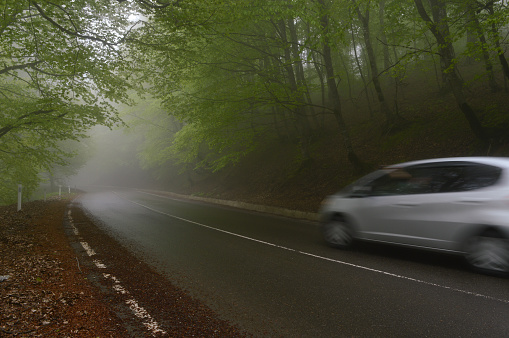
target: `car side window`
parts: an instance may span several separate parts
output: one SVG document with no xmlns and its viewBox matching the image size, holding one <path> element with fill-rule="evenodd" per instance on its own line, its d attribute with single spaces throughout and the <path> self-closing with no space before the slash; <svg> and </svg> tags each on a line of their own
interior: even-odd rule
<svg viewBox="0 0 509 338">
<path fill-rule="evenodd" d="M 502 170 L 497 167 L 488 165 L 473 163 L 455 162 L 453 163 L 444 162 L 433 165 L 427 164 L 426 165 L 409 167 L 394 170 L 378 178 L 366 186 L 370 196 L 380 196 L 422 194 L 454 192 L 468 191 L 478 189 L 492 185 L 496 183 L 500 177 Z"/>
<path fill-rule="evenodd" d="M 420 191 L 425 190 L 430 180 L 428 177 L 420 176 L 416 176 L 403 169 L 396 169 L 374 181 L 370 184 L 371 190 L 371 196 L 403 195 L 420 193 Z"/>
<path fill-rule="evenodd" d="M 460 176 L 455 179 L 448 182 L 441 188 L 440 192 L 457 192 L 474 190 L 490 186 L 496 183 L 500 177 L 502 172 L 501 168 L 493 166 L 481 164 L 472 164 L 461 168 L 462 172 Z"/>
<path fill-rule="evenodd" d="M 459 182 L 464 181 L 464 167 L 455 165 L 453 166 L 446 166 L 442 165 L 434 167 L 429 167 L 425 169 L 429 171 L 430 182 L 429 185 L 429 190 L 425 193 L 437 193 L 444 192 L 446 188 L 455 182 Z"/>
<path fill-rule="evenodd" d="M 370 185 L 371 191 L 370 195 L 375 196 L 396 195 L 401 194 L 401 188 L 404 183 L 404 180 L 397 179 L 393 178 L 390 174 L 387 174 L 374 181 Z"/>
</svg>

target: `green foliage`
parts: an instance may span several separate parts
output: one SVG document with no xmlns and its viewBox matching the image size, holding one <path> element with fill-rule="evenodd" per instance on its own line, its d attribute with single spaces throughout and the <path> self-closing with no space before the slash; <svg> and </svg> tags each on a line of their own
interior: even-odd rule
<svg viewBox="0 0 509 338">
<path fill-rule="evenodd" d="M 509 114 L 498 106 L 497 104 L 486 105 L 483 115 L 483 121 L 484 125 L 488 128 L 502 128 L 506 131 L 509 126 Z"/>
<path fill-rule="evenodd" d="M 415 69 L 435 70 L 440 68 L 438 54 L 440 49 L 429 30 L 429 24 L 419 15 L 414 0 L 341 1 L 275 0 L 192 0 L 151 12 L 150 19 L 132 33 L 130 53 L 133 57 L 144 62 L 144 72 L 136 76 L 149 84 L 151 94 L 161 102 L 163 109 L 135 129 L 150 130 L 139 152 L 142 162 L 148 169 L 176 161 L 188 168 L 202 168 L 215 170 L 236 162 L 260 143 L 280 123 L 284 123 L 288 137 L 302 143 L 312 114 L 330 111 L 322 52 L 324 44 L 333 51 L 335 72 L 339 89 L 344 92 L 348 91 L 352 100 L 367 90 L 360 80 L 360 71 L 367 75 L 370 71 L 361 37 L 363 27 L 356 12 L 357 7 L 370 20 L 369 24 L 377 55 L 382 56 L 381 49 L 386 48 L 389 53 L 389 67 L 384 70 L 401 81 Z M 457 46 L 463 41 L 466 33 L 465 15 L 471 5 L 481 6 L 480 2 L 452 2 L 447 2 L 449 33 L 445 38 Z M 482 30 L 490 37 L 493 24 L 499 28 L 507 24 L 507 7 L 497 0 L 491 12 L 486 7 L 478 11 Z M 496 52 L 495 37 L 491 37 L 488 46 L 473 43 L 468 50 L 468 55 L 479 55 L 480 47 Z M 465 54 L 458 54 L 445 72 L 457 67 Z M 329 20 L 327 31 L 323 31 L 321 21 L 325 15 Z M 383 32 L 388 42 L 384 46 L 380 37 Z M 181 125 L 175 130 L 169 126 L 177 124 L 175 118 Z M 432 12 L 426 1 L 425 6 L 431 17 Z M 353 53 L 354 38 L 358 59 Z M 324 101 L 318 104 L 315 99 L 321 96 Z M 484 77 L 474 77 L 474 81 L 480 81 Z M 155 122 L 161 126 L 149 126 Z M 348 82 L 340 81 L 347 76 Z"/>
<path fill-rule="evenodd" d="M 61 146 L 64 140 L 80 141 L 91 127 L 100 124 L 111 128 L 121 123 L 117 110 L 123 104 L 139 103 L 123 115 L 133 130 L 142 134 L 138 147 L 138 159 L 145 169 L 161 168 L 178 163 L 187 169 L 214 171 L 236 163 L 273 133 L 301 144 L 307 144 L 311 134 L 320 134 L 322 114 L 332 112 L 329 88 L 354 102 L 369 92 L 373 83 L 363 81 L 360 76 L 374 71 L 367 62 L 362 17 L 369 18 L 369 28 L 376 55 L 375 63 L 384 63 L 384 73 L 388 72 L 400 81 L 414 69 L 440 70 L 438 55 L 442 48 L 429 30 L 432 24 L 420 15 L 414 0 L 351 0 L 347 1 L 271 0 L 194 0 L 167 2 L 152 0 L 53 0 L 1 1 L 0 37 L 0 168 L 2 183 L 1 196 L 11 196 L 19 181 L 24 183 L 29 191 L 41 180 L 41 172 L 60 173 L 75 151 Z M 458 68 L 466 56 L 481 60 L 487 55 L 492 63 L 503 51 L 503 31 L 509 23 L 509 8 L 504 1 L 468 1 L 446 1 L 448 31 L 444 39 L 458 50 L 445 72 Z M 327 82 L 323 48 L 331 50 L 334 82 Z M 471 42 L 463 48 L 466 35 L 473 31 L 486 37 L 486 42 Z M 470 84 L 488 79 L 484 74 L 475 74 L 464 82 Z M 433 17 L 429 2 L 423 1 L 425 11 Z M 485 123 L 505 123 L 499 118 Z M 307 161 L 309 154 L 303 153 L 301 161 Z M 404 137 L 412 137 L 410 127 Z M 146 96 L 133 99 L 135 93 Z"/>
<path fill-rule="evenodd" d="M 112 126 L 120 122 L 114 105 L 119 102 L 129 102 L 126 91 L 130 86 L 125 79 L 132 67 L 122 55 L 121 43 L 128 29 L 130 11 L 107 0 L 92 1 L 88 0 L 64 1 L 23 1 L 5 1 L 0 4 L 1 15 L 0 20 L 0 91 L 0 174 L 2 181 L 1 202 L 7 203 L 11 201 L 11 192 L 18 183 L 23 183 L 29 193 L 38 185 L 41 171 L 50 171 L 57 165 L 63 166 L 72 153 L 61 149 L 61 140 L 80 140 L 89 128 L 98 124 Z"/>
<path fill-rule="evenodd" d="M 423 130 L 425 130 L 426 124 L 415 122 L 403 128 L 395 133 L 392 133 L 385 138 L 382 143 L 382 149 L 386 149 L 397 148 L 401 144 L 407 143 L 409 142 L 413 142 L 419 138 L 422 134 Z"/>
<path fill-rule="evenodd" d="M 213 170 L 217 170 L 229 164 L 233 164 L 254 148 L 267 130 L 267 124 L 274 108 L 288 111 L 293 113 L 306 104 L 303 99 L 307 92 L 319 87 L 318 83 L 292 85 L 284 79 L 287 68 L 296 66 L 301 60 L 281 59 L 282 50 L 288 47 L 288 41 L 281 38 L 279 22 L 293 18 L 296 12 L 303 16 L 308 14 L 310 3 L 306 1 L 279 1 L 195 1 L 184 4 L 179 12 L 172 11 L 155 14 L 154 20 L 138 31 L 140 41 L 149 42 L 156 47 L 150 51 L 153 69 L 150 73 L 151 90 L 153 95 L 161 100 L 166 111 L 184 123 L 184 127 L 173 139 L 162 134 L 159 142 L 149 141 L 156 146 L 151 149 L 159 149 L 156 157 L 154 151 L 141 155 L 144 161 L 157 157 L 152 163 L 162 163 L 173 158 L 179 162 Z M 145 53 L 145 44 L 141 44 L 141 50 L 134 49 L 133 54 Z M 305 46 L 299 46 L 300 52 L 304 52 Z M 314 43 L 310 40 L 305 43 Z"/>
</svg>

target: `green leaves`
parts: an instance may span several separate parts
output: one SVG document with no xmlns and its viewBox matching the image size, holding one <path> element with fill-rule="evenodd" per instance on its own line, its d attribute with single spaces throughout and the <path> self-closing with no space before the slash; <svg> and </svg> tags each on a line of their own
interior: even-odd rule
<svg viewBox="0 0 509 338">
<path fill-rule="evenodd" d="M 50 170 L 53 163 L 64 164 L 64 159 L 69 153 L 58 150 L 62 140 L 78 140 L 83 137 L 88 129 L 97 124 L 103 124 L 110 127 L 120 122 L 114 103 L 128 102 L 127 90 L 131 87 L 124 72 L 130 68 L 129 63 L 121 44 L 129 29 L 128 17 L 131 12 L 128 8 L 107 0 L 45 1 L 22 0 L 3 2 L 0 9 L 0 81 L 0 174 L 4 179 L 3 186 L 12 186 L 19 181 L 31 182 L 27 186 L 34 185 L 40 180 L 37 173 L 42 170 Z"/>
</svg>

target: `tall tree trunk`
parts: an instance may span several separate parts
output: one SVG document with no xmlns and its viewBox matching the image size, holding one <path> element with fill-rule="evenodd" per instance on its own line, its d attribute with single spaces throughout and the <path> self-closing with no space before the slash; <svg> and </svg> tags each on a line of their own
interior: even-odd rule
<svg viewBox="0 0 509 338">
<path fill-rule="evenodd" d="M 50 193 L 52 193 L 56 191 L 56 185 L 54 176 L 51 174 L 49 174 L 50 186 Z"/>
<path fill-rule="evenodd" d="M 499 59 L 501 65 L 503 70 L 504 75 L 508 80 L 509 78 L 509 65 L 507 59 L 505 58 L 504 51 L 501 47 L 500 40 L 500 35 L 495 23 L 493 20 L 492 25 L 492 33 L 494 37 L 495 42 L 495 46 Z M 496 1 L 490 1 L 487 5 L 488 10 L 491 16 L 495 15 L 494 14 L 494 2 Z"/>
<path fill-rule="evenodd" d="M 473 28 L 473 32 L 477 37 L 479 39 L 473 42 L 477 43 L 482 51 L 482 54 L 485 65 L 485 67 L 488 77 L 490 87 L 492 92 L 496 92 L 500 90 L 500 88 L 497 83 L 495 79 L 493 71 L 493 67 L 487 47 L 488 47 L 487 41 L 476 14 L 474 4 L 470 3 L 468 7 L 469 14 L 470 24 L 469 26 Z"/>
<path fill-rule="evenodd" d="M 311 52 L 314 67 L 318 77 L 320 85 L 320 89 L 321 99 L 320 104 L 323 108 L 326 104 L 325 95 L 326 97 L 324 74 L 322 68 L 321 61 L 319 62 L 317 56 L 315 52 Z M 320 120 L 319 121 L 319 129 L 323 129 L 325 125 L 324 116 L 325 118 L 325 116 L 322 112 Z"/>
<path fill-rule="evenodd" d="M 320 104 L 323 108 L 325 105 L 325 98 L 326 94 L 325 89 L 325 84 L 322 61 L 318 59 L 319 57 L 318 53 L 311 49 L 310 53 L 312 60 L 313 65 L 318 77 L 320 85 L 320 89 L 321 97 Z M 325 116 L 322 112 L 319 122 L 319 129 L 323 129 L 325 125 L 325 121 L 324 120 Z M 310 25 L 306 23 L 306 29 L 308 36 L 311 36 Z"/>
<path fill-rule="evenodd" d="M 351 27 L 351 32 L 352 38 L 353 48 L 356 64 L 358 68 L 359 73 L 364 86 L 364 90 L 366 98 L 366 102 L 368 106 L 369 114 L 370 112 L 370 116 L 372 119 L 374 115 L 373 110 L 371 106 L 371 102 L 370 93 L 368 88 L 368 84 L 364 75 L 364 74 L 359 57 L 357 51 L 357 45 L 354 32 L 353 25 Z"/>
<path fill-rule="evenodd" d="M 332 110 L 338 125 L 341 137 L 344 145 L 347 151 L 348 160 L 357 170 L 362 170 L 362 163 L 354 151 L 349 132 L 349 130 L 344 120 L 342 113 L 341 101 L 336 82 L 336 77 L 333 66 L 331 50 L 329 40 L 329 19 L 328 10 L 323 0 L 316 0 L 318 4 L 320 4 L 321 9 L 320 22 L 323 32 L 323 36 L 325 36 L 323 43 L 323 55 L 326 72 L 329 97 L 333 106 Z"/>
<path fill-rule="evenodd" d="M 352 0 L 358 17 L 362 25 L 362 29 L 366 50 L 368 56 L 371 73 L 371 78 L 376 91 L 381 112 L 385 115 L 387 124 L 390 126 L 395 122 L 395 117 L 392 111 L 389 107 L 385 99 L 385 98 L 378 74 L 379 74 L 376 57 L 371 39 L 371 34 L 369 26 L 369 3 L 367 4 L 365 13 L 363 14 L 360 9 L 356 1 Z"/>
<path fill-rule="evenodd" d="M 278 114 L 279 120 L 282 121 L 284 128 L 284 133 L 283 137 L 287 140 L 292 141 L 300 137 L 300 129 L 296 122 L 295 112 L 291 112 L 285 108 L 288 108 L 284 105 L 282 110 L 278 110 L 273 105 L 272 113 Z M 267 56 L 264 59 L 264 66 L 266 69 L 268 74 L 274 74 L 266 80 L 269 82 L 279 82 L 281 78 L 286 78 L 287 75 L 286 70 L 282 69 L 280 64 L 281 62 L 279 55 L 272 55 L 271 57 Z M 280 105 L 279 99 L 276 95 L 272 95 L 274 100 L 273 104 Z"/>
<path fill-rule="evenodd" d="M 448 24 L 445 20 L 447 19 L 446 4 L 442 2 L 445 0 L 428 0 L 431 8 L 432 18 L 436 25 L 437 31 L 440 34 L 444 41 L 449 37 L 450 33 Z M 448 62 L 456 57 L 454 49 L 452 43 L 448 42 L 446 46 L 440 44 L 441 51 L 445 51 L 446 56 L 439 52 L 440 58 L 440 66 L 443 83 L 445 87 L 450 87 L 446 70 L 448 66 Z M 450 72 L 455 72 L 454 77 L 460 77 L 455 66 L 454 69 L 449 69 Z M 434 35 L 436 40 L 438 41 L 435 34 Z"/>
<path fill-rule="evenodd" d="M 382 45 L 384 60 L 384 67 L 387 71 L 391 66 L 389 48 L 387 41 L 387 37 L 385 33 L 385 12 L 384 14 L 386 0 L 381 0 L 379 4 L 379 20 L 381 33 L 380 34 L 381 40 L 383 45 Z"/>
<path fill-rule="evenodd" d="M 468 11 L 466 14 L 466 23 L 467 27 L 466 32 L 466 47 L 469 48 L 477 43 L 477 35 L 476 31 L 473 26 L 473 23 L 476 15 L 474 10 L 472 9 L 474 4 L 470 3 L 469 6 Z M 475 63 L 476 61 L 474 56 L 470 55 L 466 57 L 466 63 L 470 65 Z"/>
<path fill-rule="evenodd" d="M 308 104 L 304 110 L 306 116 L 302 117 L 307 119 L 307 115 L 306 112 L 309 112 L 314 123 L 317 128 L 319 127 L 319 123 L 316 115 L 314 111 L 313 104 L 310 92 L 305 77 L 304 69 L 303 64 L 298 46 L 299 41 L 293 17 L 287 20 L 291 39 L 292 51 L 294 62 L 296 66 L 297 72 L 297 82 L 300 87 L 304 89 L 304 93 Z"/>
<path fill-rule="evenodd" d="M 471 129 L 477 137 L 483 141 L 487 141 L 487 137 L 483 128 L 479 120 L 471 107 L 468 103 L 463 92 L 462 83 L 458 75 L 454 60 L 455 54 L 453 46 L 449 38 L 449 28 L 446 20 L 447 16 L 446 8 L 444 0 L 429 0 L 432 9 L 434 20 L 430 18 L 421 0 L 413 0 L 422 19 L 426 22 L 429 29 L 436 39 L 438 44 L 442 70 L 444 77 L 451 89 L 458 105 L 468 122 Z"/>
<path fill-rule="evenodd" d="M 280 20 L 278 26 L 281 39 L 284 45 L 284 56 L 285 60 L 284 65 L 287 74 L 287 78 L 292 92 L 297 95 L 295 105 L 295 114 L 299 127 L 301 128 L 299 138 L 299 143 L 301 147 L 301 152 L 305 161 L 311 159 L 311 155 L 308 146 L 311 133 L 311 128 L 304 111 L 306 105 L 299 88 L 293 67 L 293 60 L 291 56 L 291 52 L 290 45 L 287 38 L 286 27 L 284 20 Z"/>
<path fill-rule="evenodd" d="M 344 70 L 345 69 L 347 84 L 348 82 L 348 89 L 349 95 L 348 97 L 350 102 L 351 102 L 354 103 L 354 104 L 354 108 L 356 111 L 357 114 L 357 104 L 355 104 L 355 98 L 354 100 L 353 93 L 352 82 L 350 78 L 349 66 L 345 60 L 345 59 L 341 53 L 339 53 L 339 57 L 343 66 Z"/>
</svg>

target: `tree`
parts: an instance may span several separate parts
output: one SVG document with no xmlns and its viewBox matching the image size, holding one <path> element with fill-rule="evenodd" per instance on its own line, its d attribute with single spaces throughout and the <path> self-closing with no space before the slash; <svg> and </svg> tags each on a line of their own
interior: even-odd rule
<svg viewBox="0 0 509 338">
<path fill-rule="evenodd" d="M 3 15 L 0 20 L 0 46 L 2 50 L 0 72 L 0 172 L 2 176 L 14 181 L 5 184 L 11 187 L 18 182 L 33 188 L 40 179 L 37 172 L 49 170 L 53 164 L 65 164 L 64 159 L 71 154 L 58 149 L 61 140 L 77 140 L 85 135 L 85 131 L 97 123 L 111 126 L 119 122 L 114 103 L 128 101 L 126 91 L 130 86 L 126 80 L 132 66 L 123 55 L 121 44 L 129 33 L 129 9 L 107 0 L 96 1 L 86 0 L 66 1 L 24 0 L 20 1 L 4 1 L 0 9 Z M 9 170 L 20 174 L 13 175 L 7 174 Z"/>
<path fill-rule="evenodd" d="M 369 0 L 366 4 L 365 10 L 363 12 L 356 0 L 352 0 L 353 8 L 361 24 L 364 40 L 365 47 L 367 54 L 371 70 L 371 79 L 376 91 L 381 111 L 386 117 L 387 124 L 390 126 L 395 122 L 395 116 L 391 109 L 388 106 L 379 78 L 379 74 L 376 56 L 374 51 L 370 27 L 370 9 L 371 3 Z"/>
<path fill-rule="evenodd" d="M 354 151 L 350 136 L 349 130 L 344 120 L 342 110 L 340 97 L 336 83 L 337 80 L 332 61 L 331 44 L 330 38 L 331 36 L 328 9 L 323 0 L 317 0 L 317 2 L 320 6 L 320 22 L 324 38 L 322 42 L 323 52 L 322 50 L 326 72 L 329 95 L 329 99 L 331 100 L 333 113 L 339 127 L 341 136 L 345 147 L 347 151 L 347 155 L 349 160 L 355 167 L 360 169 L 362 168 L 362 164 Z"/>
<path fill-rule="evenodd" d="M 183 5 L 185 9 L 176 21 L 168 12 L 159 12 L 136 40 L 143 49 L 138 52 L 145 54 L 146 45 L 152 46 L 153 70 L 149 79 L 154 96 L 162 100 L 167 111 L 179 119 L 184 125 L 183 130 L 176 135 L 174 146 L 192 156 L 179 156 L 180 160 L 195 161 L 200 153 L 197 149 L 209 149 L 216 153 L 203 156 L 199 162 L 206 167 L 218 169 L 230 162 L 235 162 L 254 147 L 256 138 L 262 138 L 269 122 L 269 116 L 275 113 L 282 116 L 279 120 L 289 120 L 305 153 L 310 126 L 306 116 L 307 92 L 302 66 L 299 69 L 298 44 L 295 40 L 296 28 L 290 24 L 288 4 L 276 1 L 231 1 L 215 3 L 201 2 Z M 208 14 L 213 10 L 214 16 Z"/>
<path fill-rule="evenodd" d="M 471 28 L 477 38 L 469 47 L 474 47 L 473 50 L 477 49 L 481 50 L 482 57 L 485 64 L 485 68 L 488 76 L 489 82 L 492 92 L 495 92 L 499 90 L 499 86 L 496 82 L 490 55 L 488 48 L 488 43 L 478 17 L 476 5 L 472 1 L 468 5 L 468 27 Z"/>
<path fill-rule="evenodd" d="M 456 65 L 456 57 L 449 29 L 446 5 L 445 0 L 429 0 L 433 19 L 430 17 L 422 1 L 423 0 L 414 0 L 418 13 L 425 22 L 436 40 L 438 46 L 441 63 L 441 68 L 444 79 L 451 89 L 454 95 L 457 104 L 467 120 L 472 130 L 477 137 L 483 141 L 487 141 L 487 136 L 480 122 L 475 113 L 467 101 L 462 88 L 462 82 L 458 75 Z"/>
<path fill-rule="evenodd" d="M 488 0 L 483 7 L 481 3 L 480 10 L 482 9 L 487 11 L 490 17 L 488 24 L 490 25 L 492 38 L 494 47 L 497 54 L 505 76 L 509 80 L 509 64 L 504 54 L 504 50 L 502 49 L 499 28 L 507 24 L 509 19 L 509 7 L 505 1 Z"/>
<path fill-rule="evenodd" d="M 297 0 L 287 1 L 245 0 L 139 1 L 140 6 L 150 12 L 143 26 L 133 31 L 127 40 L 132 43 L 131 56 L 144 65 L 144 73 L 136 79 L 146 82 L 151 93 L 162 103 L 164 112 L 178 120 L 181 128 L 169 136 L 162 132 L 155 133 L 151 143 L 164 146 L 164 151 L 147 155 L 161 155 L 160 163 L 176 159 L 191 168 L 199 167 L 214 170 L 235 162 L 275 133 L 282 140 L 291 140 L 299 144 L 306 159 L 308 136 L 317 134 L 313 128 L 326 126 L 313 120 L 315 113 L 334 118 L 342 143 L 352 163 L 357 167 L 362 167 L 354 148 L 348 123 L 356 108 L 351 108 L 342 95 L 348 89 L 350 98 L 360 97 L 367 86 L 361 82 L 367 72 L 376 91 L 381 112 L 385 112 L 387 123 L 394 122 L 397 116 L 387 104 L 386 93 L 393 93 L 398 101 L 398 90 L 406 74 L 417 70 L 434 68 L 436 78 L 453 93 L 456 101 L 476 136 L 486 140 L 485 132 L 468 101 L 464 87 L 481 78 L 475 73 L 470 82 L 463 82 L 459 73 L 463 51 L 455 49 L 455 44 L 463 38 L 465 31 L 460 25 L 468 8 L 466 3 L 441 1 L 353 0 L 346 2 Z M 489 5 L 480 13 L 476 11 L 479 24 L 491 46 L 487 51 L 493 53 L 495 43 L 488 29 Z M 390 73 L 396 78 L 394 89 L 388 81 L 383 88 L 379 75 Z M 378 66 L 384 61 L 384 71 L 380 71 Z M 348 85 L 340 80 L 346 76 Z M 376 8 L 378 17 L 372 16 Z M 474 52 L 479 53 L 480 43 Z M 497 23 L 498 30 L 503 21 Z"/>
</svg>

